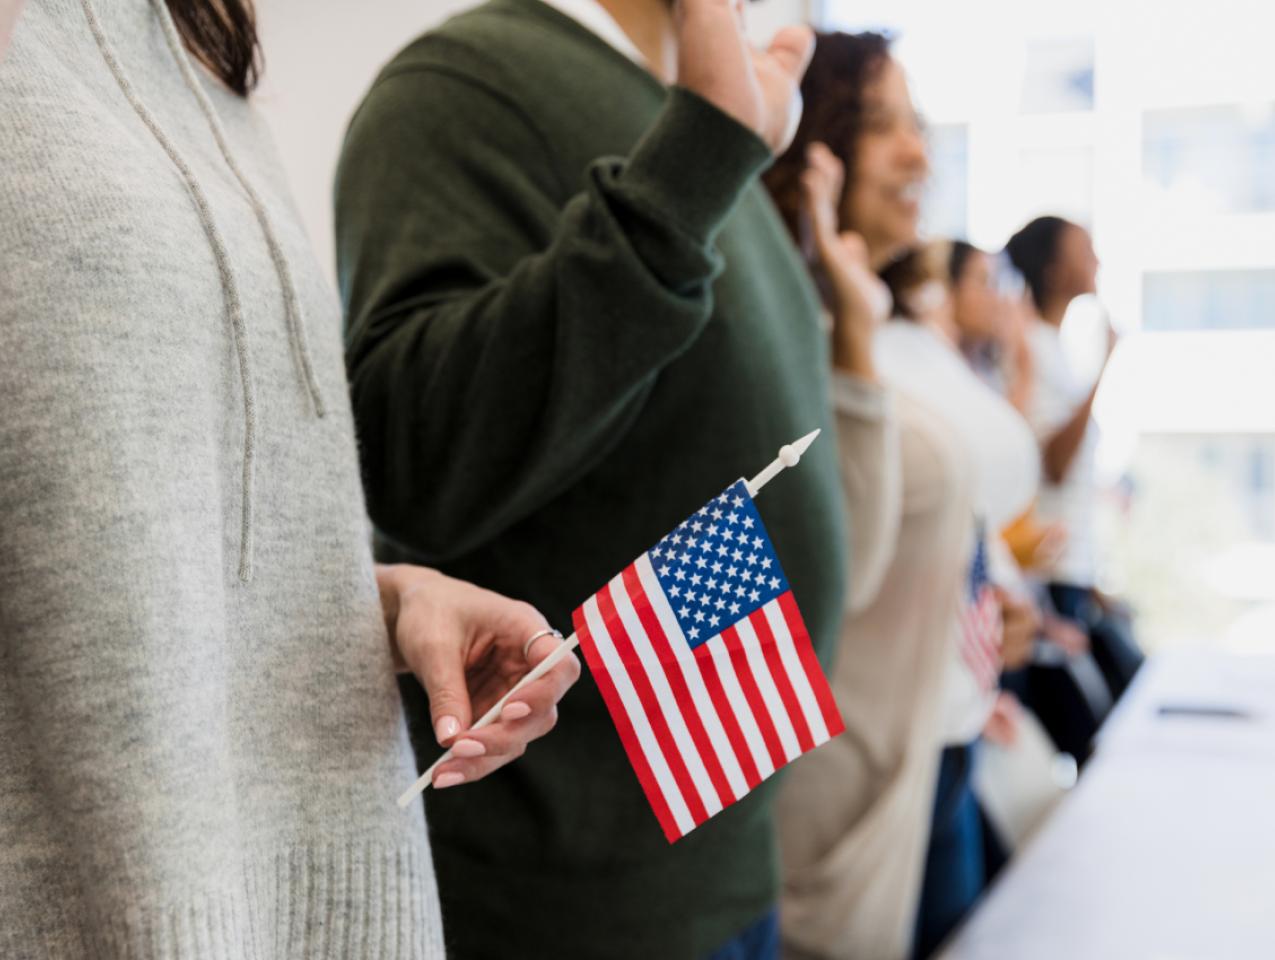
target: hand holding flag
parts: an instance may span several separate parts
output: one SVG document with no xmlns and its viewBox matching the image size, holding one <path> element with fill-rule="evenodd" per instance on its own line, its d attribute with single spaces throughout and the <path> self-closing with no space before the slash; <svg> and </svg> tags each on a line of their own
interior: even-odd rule
<svg viewBox="0 0 1275 960">
<path fill-rule="evenodd" d="M 429 569 L 402 564 L 377 566 L 376 577 L 396 670 L 415 674 L 428 696 L 431 725 L 440 744 L 450 748 L 453 761 L 439 771 L 438 787 L 474 782 L 521 755 L 529 741 L 544 735 L 554 726 L 558 702 L 580 675 L 581 667 L 576 657 L 556 657 L 553 667 L 540 670 L 532 682 L 523 677 L 529 666 L 536 667 L 560 645 L 536 608 Z M 503 709 L 502 721 L 475 731 L 470 720 L 498 701 Z M 519 680 L 517 698 L 511 701 L 507 693 Z"/>
<path fill-rule="evenodd" d="M 474 725 L 473 730 L 494 721 L 505 701 L 579 643 L 608 707 L 629 758 L 667 838 L 672 842 L 744 795 L 780 767 L 842 731 L 842 721 L 775 552 L 752 497 L 784 468 L 794 466 L 817 435 L 816 431 L 781 449 L 779 458 L 749 482 L 738 480 L 612 579 L 572 614 L 577 633 L 550 655 Z M 398 801 L 403 806 L 430 784 L 433 766 Z"/>
</svg>

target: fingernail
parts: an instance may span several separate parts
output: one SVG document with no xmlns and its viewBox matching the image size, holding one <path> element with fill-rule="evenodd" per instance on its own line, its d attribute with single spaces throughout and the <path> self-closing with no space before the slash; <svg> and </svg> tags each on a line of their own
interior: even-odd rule
<svg viewBox="0 0 1275 960">
<path fill-rule="evenodd" d="M 501 712 L 501 719 L 506 721 L 522 719 L 532 713 L 531 708 L 526 702 L 516 701 L 505 705 Z"/>
<path fill-rule="evenodd" d="M 435 789 L 445 789 L 460 784 L 464 782 L 464 774 L 457 772 L 449 772 L 438 776 L 434 780 L 432 784 Z"/>
<path fill-rule="evenodd" d="M 436 737 L 440 744 L 454 736 L 459 732 L 459 722 L 454 716 L 443 716 L 438 719 L 435 724 Z"/>
<path fill-rule="evenodd" d="M 461 739 L 454 744 L 451 749 L 455 756 L 463 758 L 474 758 L 483 756 L 486 752 L 486 747 L 482 742 L 471 739 Z"/>
</svg>

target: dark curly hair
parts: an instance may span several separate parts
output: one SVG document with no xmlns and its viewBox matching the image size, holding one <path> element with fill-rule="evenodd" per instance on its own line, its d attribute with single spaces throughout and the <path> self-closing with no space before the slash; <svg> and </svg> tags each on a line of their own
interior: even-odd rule
<svg viewBox="0 0 1275 960">
<path fill-rule="evenodd" d="M 764 175 L 763 180 L 793 238 L 814 265 L 803 225 L 801 176 L 806 167 L 806 153 L 810 143 L 823 142 L 845 166 L 847 188 L 854 175 L 855 150 L 862 130 L 864 88 L 876 77 L 889 56 L 890 38 L 878 33 L 817 33 L 814 54 L 800 86 L 805 109 L 792 144 Z"/>
<path fill-rule="evenodd" d="M 261 62 L 253 0 L 166 0 L 166 6 L 183 41 L 190 53 L 227 87 L 241 97 L 246 97 L 255 88 L 261 73 Z"/>
</svg>

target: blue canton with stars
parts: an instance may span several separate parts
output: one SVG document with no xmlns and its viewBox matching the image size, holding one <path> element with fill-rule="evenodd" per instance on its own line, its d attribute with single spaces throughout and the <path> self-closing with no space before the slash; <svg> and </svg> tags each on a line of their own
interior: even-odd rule
<svg viewBox="0 0 1275 960">
<path fill-rule="evenodd" d="M 691 516 L 649 551 L 650 561 L 681 628 L 693 649 L 789 590 L 777 556 L 746 485 L 742 478 Z"/>
<path fill-rule="evenodd" d="M 968 590 L 967 599 L 971 602 L 977 602 L 983 590 L 991 586 L 991 582 L 989 574 L 986 541 L 985 525 L 981 521 L 976 524 L 976 539 L 974 552 L 970 568 L 967 586 Z"/>
</svg>

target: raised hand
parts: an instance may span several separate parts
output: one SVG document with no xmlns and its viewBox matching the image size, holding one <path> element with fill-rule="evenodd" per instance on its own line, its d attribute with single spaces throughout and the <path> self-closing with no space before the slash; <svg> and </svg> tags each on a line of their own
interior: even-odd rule
<svg viewBox="0 0 1275 960">
<path fill-rule="evenodd" d="M 807 167 L 802 175 L 803 201 L 812 229 L 816 252 L 832 293 L 834 320 L 833 360 L 837 367 L 861 377 L 871 378 L 873 374 L 871 359 L 873 333 L 889 314 L 892 299 L 885 283 L 871 270 L 867 245 L 859 234 L 839 229 L 839 211 L 844 180 L 844 165 L 823 143 L 813 143 L 807 151 Z"/>
<path fill-rule="evenodd" d="M 704 98 L 757 134 L 776 154 L 782 152 L 791 140 L 801 108 L 800 83 L 813 51 L 814 37 L 806 26 L 788 26 L 777 32 L 766 51 L 756 51 L 749 45 L 744 30 L 741 5 L 734 0 L 678 0 L 676 14 L 679 41 L 678 60 L 678 83 Z"/>
<path fill-rule="evenodd" d="M 1035 379 L 1035 365 L 1029 334 L 1035 313 L 1028 294 L 1006 294 L 999 298 L 996 338 L 1000 347 L 1000 362 L 1005 380 L 1006 397 L 1015 408 L 1026 415 L 1034 399 Z"/>
</svg>

